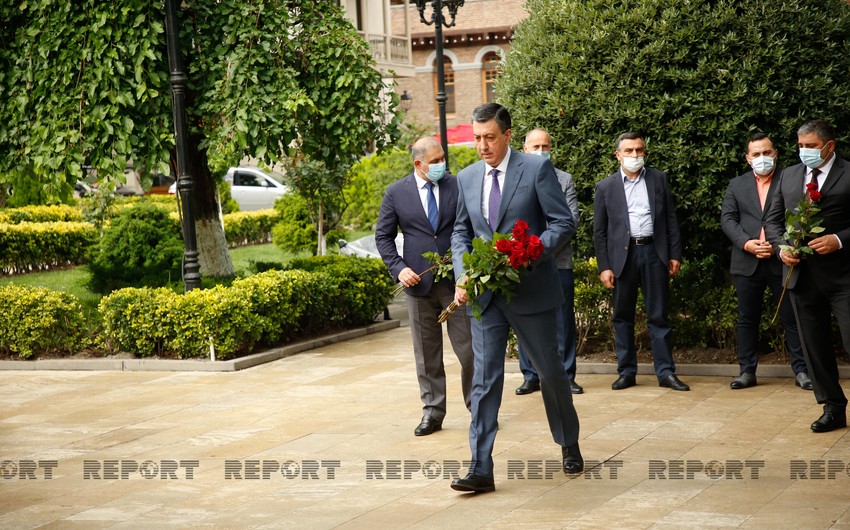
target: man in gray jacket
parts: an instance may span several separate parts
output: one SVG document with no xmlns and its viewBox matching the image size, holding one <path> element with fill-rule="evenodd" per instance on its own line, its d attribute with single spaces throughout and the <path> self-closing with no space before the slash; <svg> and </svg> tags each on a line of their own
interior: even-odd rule
<svg viewBox="0 0 850 530">
<path fill-rule="evenodd" d="M 571 242 L 569 241 L 556 252 L 555 257 L 561 286 L 565 301 L 556 314 L 556 325 L 558 356 L 564 364 L 570 384 L 570 389 L 573 394 L 583 394 L 583 389 L 576 381 L 576 329 L 574 309 L 574 279 Z M 540 390 L 539 375 L 521 346 L 518 350 L 520 367 L 524 381 L 514 392 L 518 395 L 525 395 Z M 572 175 L 555 167 L 555 172 L 563 195 L 578 230 L 580 213 L 578 207 L 577 196 Z M 552 144 L 550 135 L 546 130 L 538 128 L 527 133 L 523 149 L 527 153 L 549 158 Z"/>
</svg>

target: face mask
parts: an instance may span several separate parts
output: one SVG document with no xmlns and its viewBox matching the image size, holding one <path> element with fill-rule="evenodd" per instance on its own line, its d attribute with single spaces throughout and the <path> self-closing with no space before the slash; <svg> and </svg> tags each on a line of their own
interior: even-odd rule
<svg viewBox="0 0 850 530">
<path fill-rule="evenodd" d="M 428 178 L 430 181 L 435 182 L 439 181 L 444 175 L 446 166 L 445 162 L 441 163 L 429 164 Z"/>
<path fill-rule="evenodd" d="M 774 158 L 766 156 L 761 156 L 752 160 L 750 164 L 756 174 L 762 176 L 767 175 L 773 171 L 775 164 Z"/>
<path fill-rule="evenodd" d="M 636 173 L 640 171 L 644 166 L 644 157 L 622 157 L 622 167 L 627 171 L 631 173 Z"/>
<path fill-rule="evenodd" d="M 530 151 L 530 154 L 541 156 L 546 159 L 550 159 L 550 153 L 549 151 L 545 151 L 539 150 L 541 151 Z"/>
<path fill-rule="evenodd" d="M 800 160 L 808 167 L 813 169 L 822 165 L 825 160 L 821 156 L 822 148 L 800 148 L 799 151 Z"/>
</svg>

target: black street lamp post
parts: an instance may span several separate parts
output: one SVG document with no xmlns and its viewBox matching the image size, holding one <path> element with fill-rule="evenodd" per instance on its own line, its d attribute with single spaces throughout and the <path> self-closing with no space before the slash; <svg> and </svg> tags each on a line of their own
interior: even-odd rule
<svg viewBox="0 0 850 530">
<path fill-rule="evenodd" d="M 186 158 L 187 131 L 186 130 L 184 101 L 187 78 L 183 68 L 179 45 L 179 32 L 177 24 L 175 0 L 165 0 L 167 44 L 169 63 L 176 150 L 178 181 L 177 187 L 182 207 L 182 216 L 184 245 L 183 276 L 185 292 L 201 287 L 200 267 L 196 242 L 195 222 L 191 199 L 194 182 L 187 169 Z"/>
<path fill-rule="evenodd" d="M 436 60 L 438 91 L 436 98 L 438 108 L 441 143 L 446 157 L 446 171 L 449 171 L 449 161 L 446 120 L 446 98 L 445 90 L 442 26 L 449 28 L 454 26 L 457 10 L 464 4 L 464 0 L 432 0 L 432 14 L 430 20 L 426 20 L 424 13 L 426 8 L 427 0 L 416 0 L 416 5 L 419 12 L 421 22 L 427 25 L 434 25 L 435 29 Z M 445 19 L 442 12 L 443 6 L 447 7 L 451 18 L 450 22 Z"/>
</svg>

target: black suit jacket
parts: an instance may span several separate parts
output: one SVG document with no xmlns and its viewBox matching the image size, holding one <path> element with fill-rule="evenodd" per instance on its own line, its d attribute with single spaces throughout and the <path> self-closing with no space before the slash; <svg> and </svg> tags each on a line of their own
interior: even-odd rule
<svg viewBox="0 0 850 530">
<path fill-rule="evenodd" d="M 823 286 L 844 289 L 850 288 L 850 163 L 837 157 L 820 190 L 822 197 L 819 204 L 825 234 L 836 234 L 842 242 L 843 248 L 832 253 L 824 255 L 814 254 L 808 255 L 795 267 L 787 287 L 794 288 L 800 269 L 804 267 L 811 267 L 819 276 Z M 798 205 L 803 193 L 806 170 L 804 164 L 798 164 L 783 171 L 779 185 L 774 195 L 768 215 L 766 226 L 766 236 L 779 254 L 779 244 L 793 244 L 782 237 L 785 231 L 785 212 L 794 208 Z"/>
<path fill-rule="evenodd" d="M 764 209 L 762 209 L 758 194 L 754 172 L 750 171 L 731 180 L 722 203 L 721 220 L 721 228 L 732 243 L 730 272 L 735 275 L 750 276 L 755 273 L 760 259 L 743 249 L 746 242 L 752 239 L 758 239 L 762 228 L 765 224 L 774 194 L 780 180 L 781 170 L 777 168 L 769 186 Z M 771 271 L 777 274 L 781 273 L 781 262 L 776 254 L 769 259 Z"/>
<path fill-rule="evenodd" d="M 448 174 L 438 181 L 439 198 L 438 213 L 438 227 L 436 231 L 432 228 L 421 202 L 416 177 L 411 173 L 388 187 L 384 195 L 375 234 L 376 246 L 383 260 L 396 282 L 399 274 L 406 267 L 410 267 L 417 274 L 428 269 L 432 264 L 421 255 L 425 252 L 437 252 L 442 255 L 450 248 L 452 234 L 457 206 L 457 178 Z M 417 285 L 407 288 L 406 293 L 415 296 L 426 296 L 433 284 L 434 278 L 432 272 L 423 276 Z M 395 242 L 399 227 L 404 235 L 403 253 L 399 256 Z"/>
<path fill-rule="evenodd" d="M 620 170 L 597 183 L 594 200 L 594 243 L 599 272 L 610 269 L 614 272 L 615 277 L 619 277 L 623 270 L 627 259 L 630 241 L 630 227 L 622 174 Z M 662 172 L 653 168 L 646 168 L 645 177 L 653 224 L 653 243 L 660 259 L 666 264 L 671 260 L 681 261 L 682 252 L 681 239 L 673 201 L 666 175 Z"/>
</svg>

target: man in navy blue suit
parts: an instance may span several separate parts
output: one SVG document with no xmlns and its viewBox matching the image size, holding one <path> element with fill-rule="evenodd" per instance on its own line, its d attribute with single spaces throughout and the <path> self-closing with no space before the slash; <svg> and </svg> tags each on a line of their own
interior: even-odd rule
<svg viewBox="0 0 850 530">
<path fill-rule="evenodd" d="M 639 288 L 643 290 L 655 370 L 659 385 L 680 391 L 686 391 L 690 388 L 676 376 L 672 352 L 671 330 L 668 320 L 669 282 L 679 271 L 682 251 L 681 240 L 673 202 L 666 175 L 657 169 L 644 167 L 646 147 L 640 133 L 629 132 L 619 135 L 614 153 L 621 165 L 620 170 L 597 183 L 594 201 L 594 241 L 600 279 L 605 287 L 613 289 L 615 346 L 618 360 L 618 377 L 611 389 L 620 390 L 636 385 L 637 360 L 634 336 L 636 306 Z"/>
<path fill-rule="evenodd" d="M 425 252 L 436 252 L 443 256 L 449 249 L 457 204 L 457 185 L 455 177 L 445 174 L 445 156 L 439 141 L 429 136 L 416 141 L 412 148 L 414 171 L 388 187 L 383 199 L 375 234 L 376 245 L 392 276 L 406 286 L 406 294 L 417 375 L 423 404 L 423 417 L 413 433 L 417 436 L 425 436 L 441 430 L 446 411 L 446 377 L 443 359 L 443 329 L 437 320 L 442 310 L 452 302 L 455 293 L 453 281 L 446 279 L 435 282 L 433 273 L 420 274 L 432 265 L 421 255 Z M 466 407 L 470 409 L 473 366 L 469 316 L 462 311 L 456 311 L 447 321 L 448 335 L 461 366 L 461 383 Z M 400 226 L 404 239 L 403 253 L 399 255 L 395 241 Z"/>
<path fill-rule="evenodd" d="M 521 153 L 510 148 L 511 118 L 507 109 L 499 104 L 488 103 L 473 110 L 473 132 L 477 151 L 482 160 L 463 169 L 458 175 L 458 208 L 452 240 L 452 253 L 457 284 L 455 302 L 467 303 L 463 254 L 472 251 L 472 239 L 479 237 L 492 240 L 494 232 L 509 233 L 518 219 L 525 221 L 531 234 L 539 235 L 545 251 L 523 274 L 510 303 L 503 295 L 487 291 L 476 301 L 482 310 L 481 319 L 472 319 L 472 335 L 475 364 L 473 376 L 472 417 L 469 434 L 472 459 L 468 475 L 452 482 L 451 487 L 458 491 L 482 493 L 495 490 L 492 452 L 498 425 L 498 414 L 504 386 L 504 364 L 509 329 L 513 328 L 519 340 L 539 374 L 545 410 L 554 441 L 560 445 L 564 472 L 579 473 L 585 467 L 578 445 L 579 425 L 566 372 L 557 354 L 555 314 L 564 301 L 554 254 L 575 232 L 575 222 L 568 208 L 551 163 L 545 158 Z"/>
</svg>

